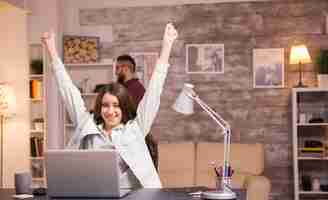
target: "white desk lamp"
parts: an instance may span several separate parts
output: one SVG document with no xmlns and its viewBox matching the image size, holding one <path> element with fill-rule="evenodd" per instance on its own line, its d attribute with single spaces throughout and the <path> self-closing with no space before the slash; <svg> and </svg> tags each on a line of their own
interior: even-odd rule
<svg viewBox="0 0 328 200">
<path fill-rule="evenodd" d="M 229 174 L 229 161 L 231 137 L 231 132 L 230 125 L 218 114 L 212 109 L 204 102 L 198 96 L 193 89 L 195 87 L 191 84 L 185 84 L 183 89 L 176 101 L 172 107 L 177 112 L 184 114 L 191 114 L 194 112 L 193 105 L 194 101 L 199 104 L 204 111 L 223 129 L 224 139 L 224 156 L 223 171 L 223 175 L 221 185 L 221 190 L 208 191 L 202 192 L 202 198 L 207 199 L 224 199 L 229 200 L 236 199 L 236 195 L 231 189 L 230 179 Z"/>
</svg>

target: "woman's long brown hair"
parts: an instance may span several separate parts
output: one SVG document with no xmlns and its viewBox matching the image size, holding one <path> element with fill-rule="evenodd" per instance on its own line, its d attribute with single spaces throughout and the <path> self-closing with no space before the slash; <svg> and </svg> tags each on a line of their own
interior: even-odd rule
<svg viewBox="0 0 328 200">
<path fill-rule="evenodd" d="M 119 106 L 122 111 L 122 123 L 125 124 L 130 120 L 135 118 L 136 116 L 136 105 L 133 100 L 131 96 L 128 93 L 127 89 L 122 85 L 118 83 L 111 83 L 103 86 L 100 90 L 99 94 L 98 94 L 95 102 L 94 111 L 94 119 L 97 125 L 98 124 L 102 124 L 105 122 L 104 121 L 101 115 L 102 102 L 103 96 L 107 93 L 117 97 L 119 102 Z"/>
</svg>

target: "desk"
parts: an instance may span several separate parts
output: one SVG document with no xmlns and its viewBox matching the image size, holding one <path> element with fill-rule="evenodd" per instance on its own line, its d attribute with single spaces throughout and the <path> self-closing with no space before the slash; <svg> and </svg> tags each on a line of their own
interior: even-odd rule
<svg viewBox="0 0 328 200">
<path fill-rule="evenodd" d="M 194 197 L 193 197 L 187 194 L 190 192 L 194 192 L 199 191 L 199 188 L 179 188 L 169 189 L 166 188 L 162 189 L 141 189 L 134 192 L 120 199 L 121 200 L 176 200 L 200 200 L 200 198 Z M 12 189 L 0 189 L 0 199 L 3 200 L 13 200 L 12 195 L 16 192 Z M 246 197 L 245 190 L 234 190 L 237 194 L 238 198 L 238 200 L 246 200 Z M 32 199 L 34 200 L 56 200 L 44 195 L 46 196 L 36 196 Z M 82 199 L 74 198 L 70 198 L 70 200 L 80 200 Z M 91 200 L 93 199 L 89 199 L 85 198 L 82 200 Z M 98 198 L 94 200 L 103 200 Z M 62 200 L 66 200 L 63 198 L 59 199 Z M 202 191 L 203 189 L 205 187 L 202 187 Z"/>
</svg>

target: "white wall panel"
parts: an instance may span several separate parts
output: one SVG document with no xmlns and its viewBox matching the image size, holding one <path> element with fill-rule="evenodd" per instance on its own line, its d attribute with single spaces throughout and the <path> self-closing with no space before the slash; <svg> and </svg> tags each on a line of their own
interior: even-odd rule
<svg viewBox="0 0 328 200">
<path fill-rule="evenodd" d="M 29 85 L 28 78 L 28 64 L 26 24 L 26 12 L 11 6 L 0 8 L 0 24 L 6 24 L 6 31 L 0 31 L 0 42 L 2 46 L 0 49 L 0 82 L 9 82 L 13 87 L 17 100 L 17 114 L 13 117 L 6 120 L 4 126 L 4 187 L 14 187 L 14 173 L 17 171 L 22 171 L 29 170 L 29 109 L 28 105 L 29 99 L 28 89 Z M 10 19 L 10 23 L 8 23 L 8 19 Z"/>
</svg>

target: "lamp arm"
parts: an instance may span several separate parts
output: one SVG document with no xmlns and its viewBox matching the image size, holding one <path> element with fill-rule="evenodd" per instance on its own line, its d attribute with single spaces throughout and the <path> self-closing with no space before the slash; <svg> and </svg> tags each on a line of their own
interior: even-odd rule
<svg viewBox="0 0 328 200">
<path fill-rule="evenodd" d="M 227 129 L 226 125 L 221 122 L 222 120 L 223 119 L 217 116 L 219 115 L 215 112 L 207 105 L 201 100 L 200 101 L 199 97 L 196 97 L 194 100 L 200 105 L 203 110 L 207 112 L 212 119 L 225 131 Z"/>
<path fill-rule="evenodd" d="M 215 111 L 203 101 L 198 97 L 200 96 L 198 96 L 196 97 L 199 102 L 198 103 L 202 104 L 205 108 L 215 116 L 220 122 L 217 123 L 223 124 L 222 127 L 222 129 L 230 129 L 230 126 L 228 122 L 226 121 Z"/>
<path fill-rule="evenodd" d="M 217 113 L 204 102 L 199 98 L 199 96 L 194 93 L 193 95 L 189 95 L 190 99 L 191 98 L 199 104 L 204 111 L 206 111 L 213 120 L 223 129 L 224 133 L 224 157 L 223 172 L 223 176 L 222 185 L 225 191 L 231 192 L 230 182 L 229 173 L 229 162 L 231 138 L 231 132 L 230 125 Z"/>
</svg>

